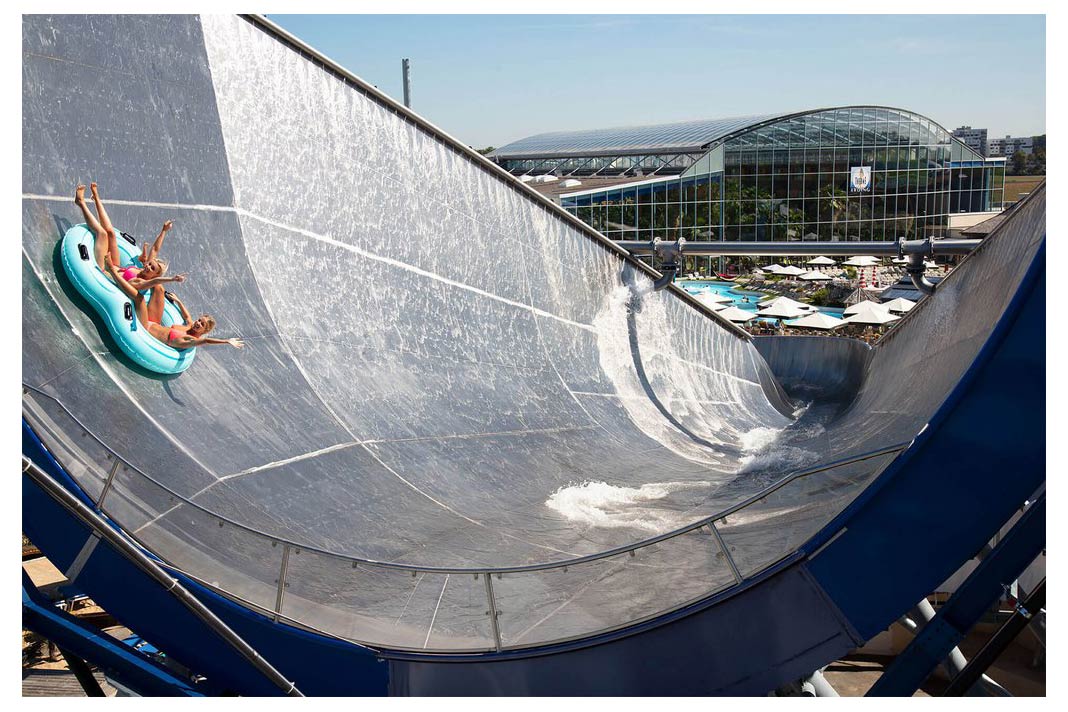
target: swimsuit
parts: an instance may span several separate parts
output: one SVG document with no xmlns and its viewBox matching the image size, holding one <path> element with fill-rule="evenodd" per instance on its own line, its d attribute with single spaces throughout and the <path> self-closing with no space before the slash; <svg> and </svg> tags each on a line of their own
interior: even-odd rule
<svg viewBox="0 0 1068 712">
<path fill-rule="evenodd" d="M 182 336 L 182 332 L 174 328 L 171 328 L 168 333 L 167 343 L 169 344 Z M 148 319 L 148 324 L 153 325 L 160 325 L 159 323 Z"/>
<path fill-rule="evenodd" d="M 140 271 L 135 268 L 131 266 L 124 269 L 122 276 L 126 281 L 130 281 L 138 276 L 139 272 Z"/>
</svg>

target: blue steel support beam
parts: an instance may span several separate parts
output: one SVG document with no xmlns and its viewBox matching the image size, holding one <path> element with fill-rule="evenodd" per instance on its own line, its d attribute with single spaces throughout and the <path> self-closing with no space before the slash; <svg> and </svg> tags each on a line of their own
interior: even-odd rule
<svg viewBox="0 0 1068 712">
<path fill-rule="evenodd" d="M 964 582 L 930 622 L 925 625 L 869 691 L 867 696 L 907 696 L 912 694 L 959 643 L 1003 590 L 1003 586 L 1016 579 L 1045 547 L 1045 493 L 1027 509 L 1014 527 Z"/>
<path fill-rule="evenodd" d="M 27 575 L 23 571 L 22 608 L 23 626 L 53 642 L 64 651 L 68 651 L 80 659 L 89 661 L 119 682 L 145 696 L 202 696 L 190 684 L 102 631 L 92 627 L 54 606 L 41 595 Z"/>
</svg>

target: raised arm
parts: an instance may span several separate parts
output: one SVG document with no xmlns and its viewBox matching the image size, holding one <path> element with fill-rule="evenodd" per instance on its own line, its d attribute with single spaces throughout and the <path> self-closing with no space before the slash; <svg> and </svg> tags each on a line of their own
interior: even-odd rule
<svg viewBox="0 0 1068 712">
<path fill-rule="evenodd" d="M 166 235 L 173 225 L 173 221 L 167 220 L 163 225 L 159 234 L 148 252 L 148 259 L 157 259 Z"/>
<path fill-rule="evenodd" d="M 175 340 L 175 345 L 181 348 L 188 348 L 196 346 L 213 345 L 229 345 L 239 349 L 244 347 L 243 339 L 237 338 L 222 339 L 209 337 L 198 337 L 182 336 Z"/>
<path fill-rule="evenodd" d="M 138 278 L 131 280 L 136 290 L 145 290 L 150 289 L 155 286 L 173 282 L 178 283 L 184 282 L 186 278 L 186 274 L 180 274 L 173 277 L 158 277 L 151 279 L 145 280 Z"/>
<path fill-rule="evenodd" d="M 172 292 L 165 292 L 165 297 L 177 307 L 185 324 L 191 324 L 192 318 L 184 304 L 177 295 Z"/>
</svg>

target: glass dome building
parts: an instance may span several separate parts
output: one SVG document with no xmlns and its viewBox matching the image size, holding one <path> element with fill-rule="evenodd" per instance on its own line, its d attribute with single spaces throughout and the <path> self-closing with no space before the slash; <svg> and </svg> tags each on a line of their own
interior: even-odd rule
<svg viewBox="0 0 1068 712">
<path fill-rule="evenodd" d="M 877 106 L 854 106 L 790 113 L 601 130 L 539 134 L 496 149 L 491 158 L 514 175 L 576 178 L 581 183 L 535 179 L 544 193 L 583 220 L 614 239 L 685 238 L 689 240 L 775 240 L 876 241 L 946 235 L 959 214 L 987 213 L 1001 209 L 1004 184 L 1004 159 L 988 159 L 969 148 L 933 120 L 906 110 Z"/>
</svg>

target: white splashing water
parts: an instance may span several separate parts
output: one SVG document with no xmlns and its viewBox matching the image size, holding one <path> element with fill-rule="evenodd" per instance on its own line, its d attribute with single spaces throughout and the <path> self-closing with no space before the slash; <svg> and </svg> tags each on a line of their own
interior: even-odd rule
<svg viewBox="0 0 1068 712">
<path fill-rule="evenodd" d="M 784 473 L 801 469 L 817 461 L 820 457 L 817 452 L 779 442 L 785 431 L 781 429 L 757 427 L 740 435 L 739 441 L 745 454 L 740 460 L 739 473 L 758 471 L 773 470 Z M 824 428 L 820 425 L 815 425 L 794 434 L 803 434 L 806 439 L 817 436 Z M 794 416 L 799 417 L 807 408 L 807 404 L 798 409 Z"/>
<path fill-rule="evenodd" d="M 638 487 L 613 486 L 601 481 L 588 481 L 581 484 L 562 487 L 553 493 L 546 502 L 546 506 L 577 524 L 607 528 L 632 528 L 655 534 L 669 531 L 687 524 L 692 519 L 692 515 L 663 506 L 670 497 L 677 505 L 679 499 L 695 499 L 711 485 L 707 483 L 667 482 L 646 484 Z M 686 497 L 687 490 L 691 496 Z"/>
<path fill-rule="evenodd" d="M 600 367 L 611 381 L 631 421 L 646 435 L 681 457 L 718 468 L 734 468 L 728 452 L 738 447 L 738 438 L 758 423 L 765 422 L 769 416 L 781 419 L 770 407 L 760 414 L 747 411 L 755 401 L 750 395 L 757 385 L 735 375 L 741 372 L 747 355 L 743 345 L 725 332 L 720 333 L 716 327 L 708 328 L 697 338 L 708 339 L 700 355 L 692 354 L 688 360 L 680 350 L 683 341 L 674 330 L 675 323 L 662 300 L 653 296 L 652 281 L 639 274 L 633 286 L 619 284 L 608 294 L 592 324 L 597 334 Z M 634 364 L 628 322 L 632 293 L 642 307 L 633 318 L 640 336 L 642 362 L 648 381 L 662 403 L 668 404 L 673 418 L 666 417 L 649 396 Z M 692 363 L 694 358 L 706 361 L 700 364 Z"/>
<path fill-rule="evenodd" d="M 757 427 L 739 434 L 739 442 L 743 451 L 747 453 L 757 453 L 764 450 L 777 440 L 782 431 L 781 429 L 765 427 Z"/>
</svg>

